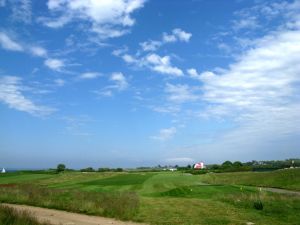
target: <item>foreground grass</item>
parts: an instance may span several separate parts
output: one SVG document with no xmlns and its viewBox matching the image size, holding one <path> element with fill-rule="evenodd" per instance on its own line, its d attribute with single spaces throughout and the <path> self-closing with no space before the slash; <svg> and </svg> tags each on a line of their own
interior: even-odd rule
<svg viewBox="0 0 300 225">
<path fill-rule="evenodd" d="M 127 220 L 131 219 L 137 212 L 139 205 L 139 198 L 134 192 L 119 192 L 103 193 L 81 192 L 66 190 L 59 190 L 39 187 L 34 185 L 22 184 L 24 185 L 6 186 L 0 186 L 0 202 L 11 203 L 24 204 L 49 208 L 64 210 L 72 212 L 83 213 L 93 215 L 97 215 Z"/>
<path fill-rule="evenodd" d="M 25 211 L 20 212 L 16 210 L 9 207 L 0 205 L 0 224 L 3 225 L 50 225 L 50 224 L 45 222 L 43 223 L 38 222 L 34 217 L 27 212 Z"/>
<path fill-rule="evenodd" d="M 54 174 L 47 178 L 35 179 L 35 185 L 28 185 L 28 179 L 20 184 L 12 184 L 8 181 L 4 181 L 5 177 L 0 177 L 4 184 L 0 186 L 0 201 L 4 202 L 25 204 L 95 215 L 113 217 L 125 220 L 131 220 L 153 224 L 166 225 L 184 224 L 188 225 L 199 224 L 219 225 L 223 224 L 236 225 L 251 222 L 263 225 L 267 224 L 278 225 L 284 224 L 299 225 L 300 217 L 300 198 L 296 196 L 291 196 L 280 194 L 274 194 L 260 191 L 255 187 L 249 187 L 238 185 L 205 185 L 204 181 L 208 176 L 195 176 L 179 173 L 156 173 L 76 173 Z M 263 210 L 254 209 L 254 202 L 260 200 L 263 204 Z M 268 176 L 279 176 L 273 173 Z M 234 172 L 234 177 L 240 174 Z M 250 178 L 253 173 L 249 173 Z"/>
<path fill-rule="evenodd" d="M 278 170 L 270 172 L 247 172 L 225 173 L 212 173 L 206 174 L 201 176 L 201 181 L 212 184 L 231 184 L 246 185 L 266 187 L 270 187 L 281 188 L 300 191 L 300 168 L 296 169 L 292 169 Z"/>
</svg>

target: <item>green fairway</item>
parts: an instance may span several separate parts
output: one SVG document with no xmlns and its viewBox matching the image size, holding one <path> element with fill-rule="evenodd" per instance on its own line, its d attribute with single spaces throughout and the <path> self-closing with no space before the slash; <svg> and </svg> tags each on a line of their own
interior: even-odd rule
<svg viewBox="0 0 300 225">
<path fill-rule="evenodd" d="M 0 202 L 20 203 L 96 215 L 108 216 L 126 220 L 131 220 L 153 224 L 190 224 L 213 224 L 230 224 L 235 225 L 250 222 L 263 225 L 268 224 L 296 224 L 300 219 L 300 197 L 262 191 L 255 187 L 249 187 L 249 185 L 261 185 L 273 187 L 286 187 L 297 190 L 298 184 L 297 178 L 299 170 L 282 170 L 273 172 L 256 173 L 252 172 L 196 175 L 177 172 L 117 172 L 95 173 L 68 172 L 57 174 L 15 173 L 4 174 L 0 176 Z M 261 201 L 264 207 L 262 211 L 254 208 L 254 202 Z"/>
</svg>

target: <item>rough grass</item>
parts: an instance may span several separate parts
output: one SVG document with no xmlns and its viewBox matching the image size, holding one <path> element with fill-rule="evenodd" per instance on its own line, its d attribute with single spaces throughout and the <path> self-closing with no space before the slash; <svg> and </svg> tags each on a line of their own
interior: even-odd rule
<svg viewBox="0 0 300 225">
<path fill-rule="evenodd" d="M 39 222 L 29 213 L 25 211 L 23 211 L 21 212 L 7 206 L 0 205 L 0 224 L 3 225 L 50 225 L 49 223 L 43 222 L 44 223 Z"/>
<path fill-rule="evenodd" d="M 176 172 L 132 173 L 75 173 L 56 174 L 49 178 L 34 179 L 36 186 L 32 186 L 8 183 L 0 187 L 0 201 L 27 204 L 88 214 L 98 215 L 162 225 L 177 225 L 197 225 L 204 224 L 215 225 L 228 224 L 237 225 L 252 222 L 256 225 L 264 225 L 268 224 L 277 225 L 299 225 L 300 217 L 300 199 L 296 196 L 264 192 L 260 192 L 258 188 L 238 185 L 206 185 L 203 181 L 212 177 L 206 175 L 194 176 Z M 269 172 L 258 178 L 255 173 L 233 173 L 224 175 L 235 176 L 248 174 L 248 180 L 244 177 L 247 186 L 251 180 L 275 177 L 278 179 L 278 173 Z M 254 209 L 254 202 L 259 201 L 263 203 L 263 210 Z M 292 181 L 288 184 L 294 186 L 297 182 L 292 175 Z"/>
<path fill-rule="evenodd" d="M 81 192 L 66 190 L 61 190 L 45 188 L 41 188 L 33 185 L 17 185 L 13 187 L 0 187 L 0 202 L 24 204 L 43 207 L 47 208 L 51 208 L 81 213 L 111 217 L 127 220 L 131 219 L 138 211 L 139 205 L 139 197 L 135 193 L 129 192 L 117 192 L 103 193 Z"/>
<path fill-rule="evenodd" d="M 300 191 L 300 169 L 286 169 L 284 170 L 280 170 L 269 172 L 246 172 L 224 173 L 211 173 L 200 176 L 202 181 L 207 183 L 214 184 L 231 184 L 246 185 L 266 187 L 270 187 L 281 188 Z"/>
</svg>

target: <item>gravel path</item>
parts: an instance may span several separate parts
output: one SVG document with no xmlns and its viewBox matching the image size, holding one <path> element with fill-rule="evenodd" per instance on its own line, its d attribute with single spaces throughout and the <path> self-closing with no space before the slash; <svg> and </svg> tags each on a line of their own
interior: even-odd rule
<svg viewBox="0 0 300 225">
<path fill-rule="evenodd" d="M 29 212 L 40 221 L 45 221 L 49 222 L 54 225 L 142 225 L 141 223 L 127 222 L 119 221 L 114 219 L 94 216 L 85 215 L 81 214 L 73 213 L 51 209 L 42 208 L 23 205 L 7 204 L 2 204 L 11 207 L 17 210 L 25 210 Z"/>
</svg>

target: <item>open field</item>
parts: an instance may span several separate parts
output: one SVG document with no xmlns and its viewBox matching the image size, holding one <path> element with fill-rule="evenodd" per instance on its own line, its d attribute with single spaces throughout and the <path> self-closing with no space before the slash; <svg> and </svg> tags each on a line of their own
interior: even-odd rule
<svg viewBox="0 0 300 225">
<path fill-rule="evenodd" d="M 299 190 L 299 181 L 300 169 L 289 170 L 261 173 L 237 173 L 194 175 L 176 172 L 120 173 L 109 172 L 105 173 L 91 173 L 69 172 L 57 174 L 18 174 L 10 173 L 0 176 L 0 202 L 18 203 L 57 209 L 93 215 L 97 215 L 152 224 L 232 224 L 236 225 L 251 223 L 258 224 L 292 224 L 296 225 L 300 219 L 300 197 L 296 195 L 288 195 L 261 191 L 256 187 L 251 187 L 247 185 L 278 187 Z M 257 210 L 254 206 L 254 202 L 262 202 L 264 210 Z M 244 186 L 238 185 L 234 177 L 240 177 Z M 206 181 L 214 184 L 207 185 Z M 262 176 L 259 183 L 258 176 Z"/>
</svg>

